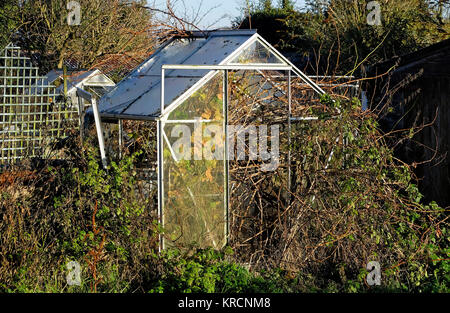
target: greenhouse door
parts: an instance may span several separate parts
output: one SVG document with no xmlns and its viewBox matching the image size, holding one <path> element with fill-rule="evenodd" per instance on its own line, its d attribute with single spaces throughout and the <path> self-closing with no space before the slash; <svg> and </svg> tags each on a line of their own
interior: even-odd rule
<svg viewBox="0 0 450 313">
<path fill-rule="evenodd" d="M 225 117 L 224 70 L 213 72 L 211 77 L 194 92 L 173 109 L 165 112 L 159 123 L 159 156 L 161 169 L 160 174 L 160 213 L 164 234 L 162 240 L 162 247 L 175 246 L 188 246 L 221 248 L 226 244 L 227 232 L 227 178 L 225 132 Z"/>
</svg>

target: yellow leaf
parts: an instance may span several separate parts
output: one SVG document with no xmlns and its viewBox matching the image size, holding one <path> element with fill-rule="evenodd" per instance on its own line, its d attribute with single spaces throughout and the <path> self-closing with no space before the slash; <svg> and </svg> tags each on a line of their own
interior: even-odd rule
<svg viewBox="0 0 450 313">
<path fill-rule="evenodd" d="M 211 115 L 211 111 L 207 111 L 205 112 L 200 116 L 205 119 L 210 119 Z"/>
<path fill-rule="evenodd" d="M 213 168 L 208 168 L 205 173 L 205 175 L 208 181 L 213 182 L 213 177 L 211 173 L 212 169 Z"/>
</svg>

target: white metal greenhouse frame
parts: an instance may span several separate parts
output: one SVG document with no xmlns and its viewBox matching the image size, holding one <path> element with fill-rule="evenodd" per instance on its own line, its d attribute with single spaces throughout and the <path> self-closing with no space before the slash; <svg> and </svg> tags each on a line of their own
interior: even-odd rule
<svg viewBox="0 0 450 313">
<path fill-rule="evenodd" d="M 291 77 L 292 73 L 312 88 L 317 94 L 321 95 L 325 93 L 323 90 L 259 35 L 254 31 L 217 31 L 207 33 L 207 36 L 241 36 L 245 33 L 249 38 L 222 60 L 217 60 L 217 64 L 189 64 L 189 56 L 187 62 L 178 64 L 163 63 L 160 67 L 159 89 L 160 97 L 158 109 L 154 104 L 143 105 L 141 110 L 147 109 L 150 105 L 154 110 L 148 114 L 136 114 L 131 111 L 132 105 L 155 90 L 145 91 L 135 100 L 128 100 L 123 103 L 113 103 L 119 97 L 127 98 L 118 91 L 128 92 L 132 86 L 141 83 L 140 79 L 146 75 L 138 73 L 139 69 L 150 68 L 148 76 L 153 85 L 159 84 L 154 74 L 156 70 L 151 68 L 152 64 L 158 63 L 158 54 L 176 39 L 172 39 L 159 49 L 147 60 L 143 62 L 140 66 L 113 89 L 111 97 L 103 102 L 101 98 L 97 113 L 93 111 L 95 116 L 118 119 L 119 123 L 119 132 L 122 132 L 121 119 L 144 120 L 156 121 L 157 125 L 157 153 L 158 175 L 158 214 L 161 225 L 165 228 L 164 185 L 163 128 L 165 123 L 170 123 L 167 118 L 170 113 L 178 107 L 219 72 L 223 72 L 223 104 L 224 124 L 227 125 L 228 119 L 228 72 L 239 70 L 264 71 L 286 71 L 288 87 L 289 117 L 287 123 L 290 143 L 290 136 L 291 122 L 300 118 L 291 116 Z M 254 43 L 258 43 L 276 57 L 278 63 L 232 63 L 233 59 Z M 202 77 L 196 76 L 196 82 L 186 90 L 180 94 L 175 95 L 176 99 L 167 104 L 167 98 L 173 99 L 172 90 L 167 90 L 166 81 L 171 78 L 186 77 L 182 75 L 170 75 L 175 73 L 188 72 L 192 73 L 200 71 L 207 71 Z M 229 208 L 228 171 L 228 157 L 224 165 L 225 188 L 224 193 L 225 217 L 225 238 L 228 238 L 228 212 Z M 105 154 L 103 139 L 100 135 L 99 140 L 103 158 Z M 97 133 L 101 133 L 101 123 L 96 123 Z M 160 242 L 160 248 L 164 249 L 165 245 L 162 236 Z M 194 32 L 197 37 L 202 38 L 203 32 Z M 225 126 L 225 145 L 227 145 L 227 131 Z M 117 112 L 117 108 L 121 108 L 122 112 Z M 203 48 L 200 47 L 193 55 Z M 192 122 L 187 119 L 182 122 Z M 308 120 L 308 116 L 301 119 Z M 290 165 L 290 151 L 288 155 Z M 115 91 L 117 96 L 113 98 Z M 94 105 L 92 109 L 98 109 Z M 288 176 L 290 177 L 290 167 Z"/>
</svg>

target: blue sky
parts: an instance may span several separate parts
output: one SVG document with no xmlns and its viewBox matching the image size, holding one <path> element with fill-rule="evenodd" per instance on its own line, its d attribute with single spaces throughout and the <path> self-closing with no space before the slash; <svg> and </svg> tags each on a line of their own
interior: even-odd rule
<svg viewBox="0 0 450 313">
<path fill-rule="evenodd" d="M 185 15 L 191 17 L 195 15 L 200 7 L 200 10 L 198 15 L 199 19 L 196 24 L 198 26 L 203 29 L 225 27 L 231 26 L 231 21 L 237 16 L 243 15 L 243 13 L 238 9 L 243 6 L 246 0 L 184 0 L 185 7 L 183 4 L 183 0 L 171 0 L 175 7 L 175 11 L 178 16 L 182 17 Z M 165 9 L 166 5 L 166 0 L 147 0 L 149 6 L 155 6 L 160 9 Z M 304 6 L 304 0 L 294 0 L 295 5 L 300 8 Z M 279 1 L 277 0 L 273 0 L 273 3 L 277 5 Z"/>
</svg>

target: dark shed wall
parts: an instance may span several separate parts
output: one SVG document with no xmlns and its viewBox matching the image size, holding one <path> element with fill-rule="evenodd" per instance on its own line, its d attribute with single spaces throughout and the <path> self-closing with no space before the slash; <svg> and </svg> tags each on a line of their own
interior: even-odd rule
<svg viewBox="0 0 450 313">
<path fill-rule="evenodd" d="M 419 179 L 419 187 L 426 197 L 426 200 L 434 200 L 444 206 L 450 205 L 449 147 L 450 141 L 449 133 L 450 127 L 448 117 L 450 113 L 449 109 L 450 103 L 449 91 L 450 91 L 450 77 L 434 77 L 426 76 L 407 87 L 404 92 L 405 96 L 411 94 L 420 88 L 421 91 L 409 105 L 405 107 L 410 110 L 405 116 L 405 127 L 425 125 L 431 124 L 430 126 L 426 126 L 414 136 L 412 142 L 402 149 L 403 154 L 402 158 L 408 161 L 418 163 L 415 172 Z"/>
<path fill-rule="evenodd" d="M 416 126 L 431 124 L 430 126 L 426 126 L 410 140 L 406 140 L 397 148 L 396 153 L 401 159 L 409 163 L 416 164 L 415 172 L 419 180 L 419 187 L 427 201 L 434 200 L 443 207 L 450 205 L 450 75 L 450 41 L 446 41 L 436 45 L 417 52 L 398 60 L 399 66 L 389 77 L 389 85 L 393 86 L 399 82 L 406 81 L 408 76 L 418 76 L 399 90 L 393 98 L 391 106 L 395 109 L 393 113 L 385 115 L 380 123 L 386 131 L 404 129 Z M 375 91 L 375 99 L 381 99 L 384 94 L 378 90 L 388 81 L 386 77 L 367 87 Z M 384 64 L 374 70 L 379 74 L 393 64 Z"/>
</svg>

